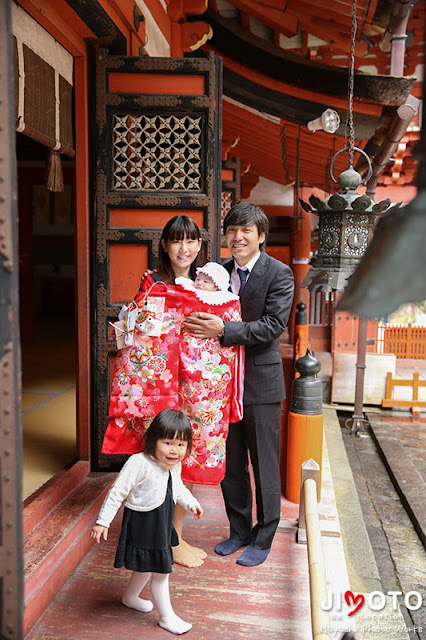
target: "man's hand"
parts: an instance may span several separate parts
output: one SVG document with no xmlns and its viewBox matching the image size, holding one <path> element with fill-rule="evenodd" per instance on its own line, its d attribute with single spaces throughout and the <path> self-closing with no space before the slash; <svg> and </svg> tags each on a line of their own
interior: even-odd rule
<svg viewBox="0 0 426 640">
<path fill-rule="evenodd" d="M 221 318 L 212 314 L 203 312 L 197 312 L 188 316 L 184 324 L 185 328 L 196 338 L 216 338 L 224 331 L 224 324 Z"/>
</svg>

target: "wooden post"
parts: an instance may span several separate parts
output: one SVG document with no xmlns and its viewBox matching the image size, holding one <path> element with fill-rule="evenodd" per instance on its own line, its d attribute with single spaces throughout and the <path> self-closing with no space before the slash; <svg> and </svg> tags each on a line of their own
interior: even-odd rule
<svg viewBox="0 0 426 640">
<path fill-rule="evenodd" d="M 406 353 L 405 357 L 407 358 L 411 358 L 412 356 L 412 325 L 413 324 L 409 323 L 406 329 L 407 342 L 406 340 Z"/>
<path fill-rule="evenodd" d="M 317 489 L 317 500 L 319 500 L 318 490 L 320 474 L 320 468 L 317 462 L 311 458 L 302 464 L 301 471 L 300 501 L 297 535 L 297 543 L 302 544 L 306 544 L 306 532 L 305 509 L 304 489 L 303 489 L 305 480 L 311 478 L 316 481 Z"/>
</svg>

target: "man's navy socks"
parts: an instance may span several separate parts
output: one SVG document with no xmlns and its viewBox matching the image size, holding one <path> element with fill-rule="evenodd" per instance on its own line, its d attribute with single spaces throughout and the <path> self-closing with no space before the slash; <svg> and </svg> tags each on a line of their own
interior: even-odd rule
<svg viewBox="0 0 426 640">
<path fill-rule="evenodd" d="M 256 566 L 263 563 L 266 559 L 270 551 L 270 548 L 266 549 L 260 549 L 248 546 L 240 556 L 236 563 L 244 566 Z"/>
<path fill-rule="evenodd" d="M 215 552 L 220 555 L 225 556 L 229 555 L 235 552 L 240 548 L 249 544 L 240 540 L 236 538 L 231 538 L 218 543 L 215 547 Z"/>
</svg>

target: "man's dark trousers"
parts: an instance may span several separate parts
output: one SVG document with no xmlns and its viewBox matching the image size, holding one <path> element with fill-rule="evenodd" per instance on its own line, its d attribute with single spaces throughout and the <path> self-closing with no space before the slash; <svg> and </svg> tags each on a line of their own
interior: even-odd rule
<svg viewBox="0 0 426 640">
<path fill-rule="evenodd" d="M 291 269 L 262 251 L 249 276 L 241 298 L 242 322 L 225 322 L 223 346 L 245 345 L 244 415 L 242 421 L 230 425 L 226 448 L 227 452 L 226 473 L 221 485 L 230 526 L 230 537 L 239 539 L 258 549 L 269 549 L 280 518 L 280 478 L 279 467 L 280 435 L 280 416 L 281 402 L 285 397 L 283 370 L 279 339 L 286 326 L 290 312 L 293 298 L 294 280 Z M 252 495 L 248 465 L 248 449 L 256 483 L 257 525 L 252 529 Z M 235 261 L 231 261 L 224 266 L 231 274 Z"/>
<path fill-rule="evenodd" d="M 281 403 L 244 406 L 244 416 L 242 421 L 230 425 L 227 446 L 226 475 L 221 484 L 228 518 L 230 522 L 230 537 L 239 539 L 259 549 L 267 549 L 271 547 L 273 538 L 280 519 L 280 476 L 279 465 L 280 419 Z M 250 452 L 250 457 L 255 479 L 256 491 L 257 523 L 252 531 L 252 494 L 248 462 L 247 448 Z"/>
</svg>

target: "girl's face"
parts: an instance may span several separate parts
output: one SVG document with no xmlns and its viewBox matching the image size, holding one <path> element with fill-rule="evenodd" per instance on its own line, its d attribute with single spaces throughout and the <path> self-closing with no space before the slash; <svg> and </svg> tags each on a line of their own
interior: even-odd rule
<svg viewBox="0 0 426 640">
<path fill-rule="evenodd" d="M 163 239 L 161 242 L 163 248 L 168 254 L 175 277 L 188 277 L 191 264 L 194 262 L 201 247 L 201 239 L 192 239 L 185 236 L 180 240 L 168 240 L 167 242 Z"/>
<path fill-rule="evenodd" d="M 182 461 L 186 454 L 188 443 L 176 437 L 172 439 L 158 439 L 155 448 L 155 456 L 159 461 L 168 466 L 171 467 Z"/>
</svg>

